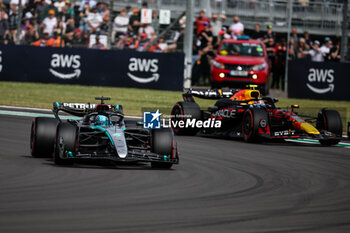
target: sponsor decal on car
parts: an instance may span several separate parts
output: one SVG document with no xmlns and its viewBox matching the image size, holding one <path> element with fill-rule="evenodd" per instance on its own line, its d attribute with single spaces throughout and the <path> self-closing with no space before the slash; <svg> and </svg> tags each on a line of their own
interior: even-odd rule
<svg viewBox="0 0 350 233">
<path fill-rule="evenodd" d="M 274 132 L 274 136 L 288 136 L 293 135 L 295 134 L 295 130 L 286 130 L 282 131 L 278 131 Z"/>
</svg>

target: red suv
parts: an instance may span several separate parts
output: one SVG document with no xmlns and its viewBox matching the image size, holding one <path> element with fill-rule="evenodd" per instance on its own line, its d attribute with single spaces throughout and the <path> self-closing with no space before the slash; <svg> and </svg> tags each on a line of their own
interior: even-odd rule
<svg viewBox="0 0 350 233">
<path fill-rule="evenodd" d="M 213 87 L 221 87 L 225 86 L 236 87 L 244 87 L 248 84 L 257 84 L 263 94 L 268 94 L 269 90 L 269 83 L 268 79 L 270 70 L 268 59 L 265 46 L 263 42 L 259 40 L 254 40 L 244 36 L 237 39 L 231 39 L 222 41 L 222 42 L 217 50 L 215 59 L 213 60 L 211 72 L 211 81 Z"/>
</svg>

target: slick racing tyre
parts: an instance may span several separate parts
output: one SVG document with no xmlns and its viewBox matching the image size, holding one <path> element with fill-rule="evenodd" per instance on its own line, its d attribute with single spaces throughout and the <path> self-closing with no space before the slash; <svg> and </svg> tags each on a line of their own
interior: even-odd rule
<svg viewBox="0 0 350 233">
<path fill-rule="evenodd" d="M 160 155 L 171 155 L 173 154 L 174 144 L 174 140 L 173 131 L 169 128 L 164 128 L 160 129 L 156 129 L 152 130 L 152 152 L 156 153 Z M 169 169 L 172 167 L 172 163 L 162 162 L 152 162 L 151 164 L 152 168 Z"/>
<path fill-rule="evenodd" d="M 30 142 L 31 154 L 34 157 L 51 157 L 54 150 L 54 146 L 56 133 L 56 128 L 59 122 L 58 120 L 54 118 L 41 117 L 37 117 L 32 121 Z"/>
<path fill-rule="evenodd" d="M 184 121 L 186 125 L 187 119 L 192 119 L 201 120 L 202 118 L 202 114 L 200 108 L 198 104 L 194 102 L 179 102 L 174 105 L 174 106 L 171 113 L 172 116 L 171 121 L 175 123 L 180 121 Z M 180 128 L 178 125 L 174 126 L 173 124 L 171 125 L 173 129 L 175 134 L 180 135 L 196 135 L 199 130 L 199 129 L 194 127 L 189 128 L 183 127 L 185 128 Z"/>
<path fill-rule="evenodd" d="M 54 162 L 58 165 L 71 165 L 75 162 L 71 159 L 62 159 L 60 156 L 60 152 L 62 149 L 65 153 L 66 151 L 74 153 L 77 152 L 78 142 L 78 128 L 75 126 L 69 123 L 61 123 L 57 126 L 56 139 L 55 148 L 55 152 L 53 158 Z"/>
<path fill-rule="evenodd" d="M 265 127 L 269 124 L 267 112 L 263 109 L 257 109 L 251 108 L 253 109 L 247 109 L 244 114 L 242 120 L 242 133 L 245 141 L 248 142 L 258 142 L 260 138 L 259 137 L 259 128 L 261 127 Z"/>
<path fill-rule="evenodd" d="M 342 135 L 343 128 L 342 121 L 341 117 L 338 111 L 334 110 L 321 109 L 319 113 L 318 112 L 317 125 L 317 129 L 324 130 L 334 133 L 336 136 L 341 137 Z M 320 143 L 327 146 L 334 145 L 338 144 L 340 140 L 338 139 L 322 139 L 324 140 L 319 140 Z"/>
</svg>

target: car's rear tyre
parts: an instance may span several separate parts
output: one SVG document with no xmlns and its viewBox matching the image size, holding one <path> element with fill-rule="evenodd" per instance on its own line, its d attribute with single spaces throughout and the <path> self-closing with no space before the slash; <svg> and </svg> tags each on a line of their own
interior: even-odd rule
<svg viewBox="0 0 350 233">
<path fill-rule="evenodd" d="M 269 124 L 267 112 L 263 109 L 247 109 L 244 114 L 242 120 L 242 132 L 244 140 L 244 141 L 249 142 L 258 142 L 262 139 L 259 136 L 259 129 L 261 125 L 264 125 L 266 128 L 268 124 Z"/>
<path fill-rule="evenodd" d="M 334 110 L 321 109 L 318 115 L 316 128 L 322 130 L 326 130 L 333 133 L 341 138 L 343 129 L 342 121 L 341 117 L 338 111 Z M 338 139 L 329 139 L 325 140 L 319 140 L 319 141 L 322 145 L 329 146 L 338 144 L 340 140 Z"/>
<path fill-rule="evenodd" d="M 74 153 L 78 152 L 77 151 L 78 143 L 78 127 L 69 123 L 60 123 L 57 127 L 56 137 L 55 152 L 53 158 L 55 164 L 60 165 L 71 165 L 75 162 L 71 159 L 62 159 L 60 156 L 61 141 L 64 147 L 64 151 L 68 151 Z"/>
<path fill-rule="evenodd" d="M 59 122 L 58 120 L 54 118 L 41 117 L 37 117 L 32 121 L 30 142 L 31 154 L 34 157 L 51 157 L 54 150 L 54 146 L 56 134 L 56 128 Z"/>
<path fill-rule="evenodd" d="M 174 106 L 171 113 L 172 116 L 171 121 L 176 122 L 180 122 L 178 121 L 182 120 L 186 123 L 187 118 L 188 119 L 194 119 L 198 120 L 202 119 L 202 114 L 200 108 L 198 104 L 194 102 L 179 102 L 174 105 Z M 173 124 L 172 123 L 172 127 L 175 134 L 180 135 L 195 135 L 198 133 L 199 129 L 195 127 L 191 128 L 182 128 L 178 127 L 178 124 L 175 128 Z"/>
<path fill-rule="evenodd" d="M 156 153 L 160 155 L 171 155 L 173 154 L 174 146 L 174 138 L 173 131 L 169 128 L 164 128 L 160 129 L 156 129 L 152 130 L 152 152 Z M 152 168 L 165 169 L 169 169 L 172 167 L 172 163 L 164 162 L 151 162 L 151 164 Z"/>
</svg>

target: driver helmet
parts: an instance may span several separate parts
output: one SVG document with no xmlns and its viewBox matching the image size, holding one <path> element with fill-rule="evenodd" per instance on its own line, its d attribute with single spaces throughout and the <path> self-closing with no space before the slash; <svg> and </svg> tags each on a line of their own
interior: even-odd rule
<svg viewBox="0 0 350 233">
<path fill-rule="evenodd" d="M 98 115 L 95 117 L 95 121 L 94 124 L 97 125 L 104 125 L 102 126 L 108 125 L 109 121 L 108 123 L 108 117 L 107 117 L 103 115 Z"/>
</svg>

